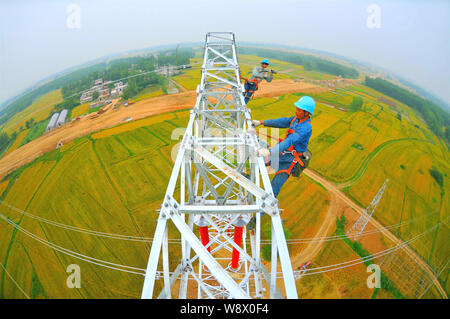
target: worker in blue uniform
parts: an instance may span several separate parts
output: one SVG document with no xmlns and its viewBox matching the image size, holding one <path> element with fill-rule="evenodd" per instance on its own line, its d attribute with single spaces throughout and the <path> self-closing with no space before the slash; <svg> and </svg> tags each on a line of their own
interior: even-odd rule
<svg viewBox="0 0 450 319">
<path fill-rule="evenodd" d="M 255 91 L 258 90 L 258 86 L 264 78 L 267 82 L 271 82 L 273 78 L 273 74 L 275 71 L 266 69 L 270 64 L 268 59 L 263 59 L 261 62 L 261 66 L 255 66 L 255 67 L 250 78 L 246 80 L 244 84 L 245 91 L 244 95 L 245 103 L 246 105 L 250 99 L 251 99 Z"/>
<path fill-rule="evenodd" d="M 256 127 L 263 125 L 269 127 L 284 128 L 288 128 L 285 139 L 270 149 L 264 148 L 257 149 L 256 156 L 263 156 L 266 160 L 266 165 L 270 165 L 277 171 L 271 183 L 275 198 L 277 197 L 283 185 L 287 180 L 291 174 L 298 176 L 301 171 L 306 167 L 309 161 L 311 154 L 307 149 L 310 138 L 312 133 L 311 118 L 314 112 L 315 107 L 315 103 L 314 99 L 308 96 L 303 96 L 295 103 L 296 109 L 295 116 L 288 118 L 283 118 L 261 121 L 253 120 L 253 126 Z M 254 216 L 249 223 L 249 229 L 254 228 L 255 220 Z"/>
</svg>

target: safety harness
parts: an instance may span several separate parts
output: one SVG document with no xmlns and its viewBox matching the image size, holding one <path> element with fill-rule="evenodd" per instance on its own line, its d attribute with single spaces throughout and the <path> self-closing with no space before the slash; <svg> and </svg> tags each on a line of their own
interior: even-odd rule
<svg viewBox="0 0 450 319">
<path fill-rule="evenodd" d="M 247 98 L 247 94 L 250 93 L 252 93 L 251 99 L 255 98 L 254 97 L 254 92 L 258 90 L 258 84 L 262 82 L 262 78 L 258 77 L 253 77 L 253 76 L 249 79 L 248 79 L 241 77 L 245 82 L 252 83 L 254 84 L 254 88 L 253 90 L 249 89 L 245 94 L 245 98 Z M 261 67 L 259 67 L 258 72 L 261 72 Z M 267 72 L 269 71 L 265 71 L 263 72 Z"/>
<path fill-rule="evenodd" d="M 299 153 L 294 149 L 294 145 L 292 145 L 286 150 L 279 153 L 282 155 L 289 153 L 291 154 L 295 157 L 294 158 L 291 164 L 288 169 L 283 170 L 279 170 L 275 175 L 282 173 L 286 173 L 289 177 L 291 174 L 291 172 L 297 162 L 300 166 L 304 168 L 305 164 L 300 158 L 303 154 L 304 153 Z M 294 117 L 290 124 L 285 137 L 284 139 L 280 140 L 280 142 L 284 140 L 291 134 L 295 132 L 296 131 L 290 128 L 297 118 L 295 117 Z M 308 118 L 302 120 L 298 122 L 298 124 L 302 123 L 306 121 L 310 121 L 310 120 L 309 116 Z"/>
</svg>

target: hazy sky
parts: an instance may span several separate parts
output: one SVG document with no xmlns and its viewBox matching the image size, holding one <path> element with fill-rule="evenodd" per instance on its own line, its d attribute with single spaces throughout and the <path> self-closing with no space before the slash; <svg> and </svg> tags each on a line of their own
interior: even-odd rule
<svg viewBox="0 0 450 319">
<path fill-rule="evenodd" d="M 238 41 L 283 44 L 321 50 L 339 54 L 383 67 L 406 78 L 450 102 L 450 0 L 407 1 L 394 0 L 384 1 L 359 1 L 241 0 L 218 1 L 210 0 L 87 0 L 83 1 L 19 0 L 12 1 L 0 0 L 0 103 L 13 96 L 47 76 L 73 66 L 109 54 L 158 45 L 185 42 L 203 42 L 207 31 L 234 31 Z M 379 28 L 369 27 L 366 20 L 376 12 L 367 10 L 372 3 L 380 9 L 379 20 L 368 19 L 378 23 Z M 79 29 L 77 24 L 76 13 L 72 7 L 79 8 Z"/>
</svg>

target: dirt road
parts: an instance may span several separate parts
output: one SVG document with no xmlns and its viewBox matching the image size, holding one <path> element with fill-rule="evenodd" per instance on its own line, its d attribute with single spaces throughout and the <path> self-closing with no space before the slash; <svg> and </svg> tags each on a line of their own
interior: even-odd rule
<svg viewBox="0 0 450 319">
<path fill-rule="evenodd" d="M 111 108 L 96 117 L 96 113 L 92 113 L 76 121 L 70 122 L 58 128 L 45 133 L 41 136 L 17 149 L 0 159 L 0 179 L 10 172 L 30 162 L 39 156 L 54 149 L 60 140 L 65 144 L 75 139 L 103 129 L 115 126 L 124 123 L 121 119 L 131 117 L 135 120 L 159 114 L 181 109 L 190 108 L 195 104 L 196 98 L 196 93 L 193 91 L 158 97 L 147 100 L 140 101 L 127 107 L 122 107 L 115 111 Z"/>
<path fill-rule="evenodd" d="M 280 96 L 284 94 L 296 93 L 300 92 L 307 93 L 318 93 L 330 91 L 330 89 L 325 87 L 302 81 L 298 82 L 294 80 L 288 79 L 284 79 L 282 80 L 274 80 L 269 83 L 263 82 L 259 85 L 259 89 L 255 93 L 255 98 L 262 97 L 275 97 Z"/>
<path fill-rule="evenodd" d="M 97 131 L 118 125 L 123 123 L 122 119 L 131 117 L 136 120 L 155 115 L 181 109 L 191 108 L 195 105 L 196 99 L 196 91 L 188 91 L 170 95 L 166 95 L 140 101 L 127 107 L 122 107 L 115 111 L 111 108 L 102 113 L 97 118 L 95 113 L 90 114 L 77 121 L 70 122 L 58 128 L 43 134 L 42 136 L 28 143 L 8 154 L 0 159 L 0 180 L 9 173 L 22 166 L 32 161 L 36 158 L 54 149 L 60 140 L 64 144 L 71 142 L 76 138 L 84 136 Z M 323 88 L 308 83 L 298 82 L 291 80 L 274 80 L 271 84 L 261 85 L 259 92 L 259 96 L 273 97 L 292 92 L 311 92 L 315 90 L 323 90 Z"/>
</svg>

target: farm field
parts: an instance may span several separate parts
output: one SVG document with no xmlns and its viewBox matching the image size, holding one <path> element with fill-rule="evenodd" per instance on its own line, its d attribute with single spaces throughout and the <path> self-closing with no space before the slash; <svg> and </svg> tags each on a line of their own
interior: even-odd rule
<svg viewBox="0 0 450 319">
<path fill-rule="evenodd" d="M 178 112 L 165 116 L 158 116 L 151 123 L 148 118 L 130 129 L 130 123 L 103 131 L 77 140 L 63 148 L 53 151 L 29 164 L 17 177 L 3 194 L 3 202 L 39 217 L 80 228 L 135 236 L 152 237 L 154 231 L 156 215 L 154 211 L 161 202 L 173 163 L 161 150 L 170 148 L 179 141 L 170 139 L 172 130 L 187 121 L 188 112 Z M 138 298 L 143 277 L 132 274 L 126 274 L 92 265 L 52 250 L 21 232 L 16 232 L 13 241 L 3 240 L 1 263 L 5 263 L 6 249 L 8 253 L 7 265 L 15 268 L 11 275 L 22 282 L 28 291 L 34 291 L 34 298 Z M 1 214 L 7 215 L 25 229 L 45 240 L 83 254 L 116 263 L 145 268 L 149 251 L 149 243 L 123 241 L 93 236 L 56 227 L 33 219 L 1 204 Z M 326 191 L 304 177 L 298 180 L 292 180 L 286 187 L 291 190 L 281 200 L 286 209 L 285 213 L 294 235 L 301 234 L 307 236 L 313 232 L 316 223 L 320 223 L 320 217 L 327 211 Z M 91 279 L 79 290 L 70 290 L 65 287 L 67 264 L 78 263 L 85 276 Z M 292 195 L 300 197 L 310 203 L 310 209 L 299 212 L 292 204 Z M 4 288 L 4 295 L 20 297 L 20 291 L 6 278 Z M 19 191 L 32 175 L 36 184 L 28 184 L 25 192 Z M 7 238 L 12 238 L 12 227 L 2 222 L 2 229 L 9 230 Z M 26 267 L 17 267 L 24 259 L 29 261 Z M 109 290 L 111 282 L 116 282 L 115 289 Z M 315 205 L 314 201 L 320 201 L 323 205 Z M 179 251 L 174 246 L 173 255 Z M 47 268 L 38 265 L 51 265 Z"/>
<path fill-rule="evenodd" d="M 303 276 L 297 284 L 298 290 L 299 298 L 304 299 L 320 299 L 327 298 L 350 299 L 354 298 L 369 299 L 374 291 L 367 288 L 364 281 L 367 276 L 366 267 L 363 263 L 349 268 L 345 268 L 341 270 L 326 272 L 314 275 L 307 276 Z M 352 260 L 357 260 L 360 256 L 352 250 L 347 244 L 342 241 L 330 241 L 325 244 L 325 246 L 314 261 L 311 267 L 319 267 L 333 264 L 337 264 L 343 261 Z"/>
<path fill-rule="evenodd" d="M 90 103 L 92 102 L 87 102 L 89 103 L 85 103 L 78 106 L 73 109 L 71 115 L 71 119 L 73 119 L 80 116 L 88 113 L 90 109 Z"/>
<path fill-rule="evenodd" d="M 161 87 L 159 86 L 153 85 L 151 85 L 149 86 L 143 90 L 134 98 L 133 99 L 135 102 L 151 98 L 160 96 L 165 94 Z"/>
<path fill-rule="evenodd" d="M 445 178 L 444 187 L 440 186 L 430 174 L 432 167 L 438 167 L 447 177 L 450 172 L 448 164 L 439 159 L 440 152 L 437 146 L 426 142 L 404 140 L 389 145 L 382 149 L 369 163 L 366 171 L 359 181 L 349 187 L 347 193 L 364 207 L 368 205 L 386 178 L 390 179 L 387 191 L 380 203 L 374 216 L 378 220 L 385 225 L 391 225 L 414 219 L 421 218 L 420 223 L 407 224 L 397 229 L 397 235 L 405 240 L 421 234 L 438 223 L 442 223 L 435 231 L 427 233 L 421 241 L 410 245 L 429 262 L 434 269 L 439 269 L 448 258 L 449 245 L 445 236 L 448 235 L 448 198 L 450 190 L 448 186 L 448 177 Z M 446 277 L 441 279 L 446 283 Z"/>
<path fill-rule="evenodd" d="M 4 156 L 10 153 L 14 150 L 21 146 L 21 144 L 24 139 L 29 131 L 29 129 L 28 129 L 19 133 L 14 141 L 6 151 L 3 155 Z"/>
<path fill-rule="evenodd" d="M 25 127 L 25 122 L 33 118 L 36 123 L 45 119 L 49 116 L 52 109 L 54 105 L 62 101 L 62 95 L 61 90 L 55 90 L 45 94 L 38 98 L 28 107 L 15 115 L 6 123 L 2 129 L 8 134 L 18 130 L 21 126 Z"/>
<path fill-rule="evenodd" d="M 376 105 L 366 101 L 359 112 L 344 112 L 322 103 L 317 103 L 317 114 L 312 118 L 313 132 L 310 144 L 313 156 L 310 167 L 324 176 L 342 186 L 347 194 L 364 208 L 369 204 L 386 178 L 390 180 L 388 188 L 373 217 L 386 226 L 398 224 L 406 221 L 406 225 L 396 228 L 396 235 L 406 241 L 427 231 L 422 239 L 412 243 L 411 247 L 431 264 L 436 273 L 440 271 L 448 258 L 449 250 L 446 240 L 448 233 L 448 186 L 442 189 L 431 175 L 430 170 L 437 166 L 445 177 L 443 185 L 448 185 L 449 168 L 446 158 L 446 150 L 434 139 L 429 140 L 422 132 L 428 129 L 421 126 L 417 127 L 408 121 L 400 121 L 394 113 L 383 110 Z M 298 96 L 285 95 L 277 101 L 272 99 L 262 100 L 256 99 L 251 116 L 256 119 L 265 119 L 292 115 L 292 104 Z M 381 243 L 375 248 L 373 241 L 364 240 L 363 244 L 372 254 L 391 246 Z M 267 135 L 284 137 L 285 131 L 268 128 L 258 129 L 262 138 Z M 447 281 L 447 275 L 444 271 L 440 280 L 444 286 Z M 332 96 L 326 93 L 315 96 L 324 100 Z M 436 297 L 440 294 L 431 290 L 427 293 Z M 434 226 L 439 222 L 443 223 L 438 228 Z M 268 139 L 272 146 L 275 141 Z M 432 231 L 428 231 L 431 227 L 435 227 Z"/>
<path fill-rule="evenodd" d="M 195 101 L 193 92 L 200 81 L 200 70 L 193 67 L 172 79 L 191 92 L 162 96 L 165 92 L 150 87 L 135 100 L 142 100 L 132 106 L 115 111 L 109 110 L 98 117 L 84 118 L 28 144 L 30 157 L 0 181 L 0 213 L 41 239 L 61 246 L 66 249 L 116 264 L 145 269 L 151 242 L 121 240 L 86 234 L 85 229 L 139 237 L 152 237 L 155 229 L 156 211 L 161 203 L 173 165 L 171 155 L 180 135 L 178 129 L 187 125 L 190 109 Z M 439 273 L 449 256 L 448 236 L 449 176 L 448 151 L 409 107 L 391 99 L 395 107 L 378 100 L 388 97 L 361 84 L 337 90 L 322 87 L 294 86 L 293 78 L 304 77 L 322 80 L 336 78 L 325 74 L 310 74 L 300 66 L 271 59 L 273 68 L 280 72 L 273 83 L 264 83 L 248 105 L 253 118 L 258 120 L 293 116 L 293 103 L 306 93 L 317 100 L 316 111 L 312 120 L 313 131 L 310 146 L 313 157 L 309 168 L 332 182 L 363 208 L 369 204 L 386 178 L 390 181 L 373 217 L 385 226 L 400 225 L 390 230 L 405 241 L 417 236 L 424 235 L 410 245 L 434 270 L 443 286 L 448 290 L 448 272 Z M 0 241 L 0 260 L 32 298 L 139 298 L 143 276 L 98 266 L 57 251 L 0 219 L 0 231 L 4 240 Z M 332 221 L 337 217 L 328 215 L 331 203 L 330 192 L 306 175 L 289 179 L 279 197 L 289 238 L 310 238 L 315 236 L 326 218 Z M 300 298 L 397 298 L 383 288 L 376 292 L 365 285 L 367 276 L 366 265 L 362 264 L 340 270 L 303 277 L 297 284 Z M 325 241 L 313 260 L 314 268 L 361 258 L 344 240 Z M 361 238 L 362 247 L 371 253 L 391 248 L 393 243 L 380 234 Z M 85 280 L 81 289 L 66 289 L 67 266 L 71 264 L 79 264 Z M 0 271 L 1 298 L 23 298 L 22 294 L 4 272 Z M 29 138 L 33 139 L 41 128 L 36 125 L 28 131 L 22 131 L 6 155 L 20 154 L 20 145 Z M 260 127 L 258 131 L 260 138 L 274 145 L 274 138 L 284 137 L 286 131 Z M 242 75 L 259 62 L 260 57 L 241 55 Z M 306 244 L 289 244 L 296 267 L 307 260 L 294 259 L 305 251 Z M 22 211 L 53 221 L 79 228 L 77 232 L 34 219 Z M 348 218 L 349 226 L 356 221 L 356 213 L 348 207 L 337 207 Z M 73 109 L 72 117 L 86 113 L 86 104 Z M 424 298 L 440 298 L 437 290 L 432 288 L 425 293 Z M 401 280 L 391 268 L 385 273 L 394 283 Z M 363 97 L 363 105 L 355 110 L 351 104 L 357 96 Z M 61 148 L 53 149 L 60 138 L 68 138 Z M 441 183 L 433 176 L 432 170 L 438 170 L 443 179 Z M 180 254 L 180 248 L 171 246 L 171 255 Z M 401 286 L 400 291 L 409 297 L 409 288 Z M 330 237 L 335 228 L 334 222 L 327 230 Z M 169 237 L 175 234 L 174 229 L 169 229 Z M 45 139 L 51 139 L 51 143 L 44 144 Z M 30 144 L 39 145 L 31 150 Z M 199 57 L 190 62 L 200 62 Z"/>
</svg>

